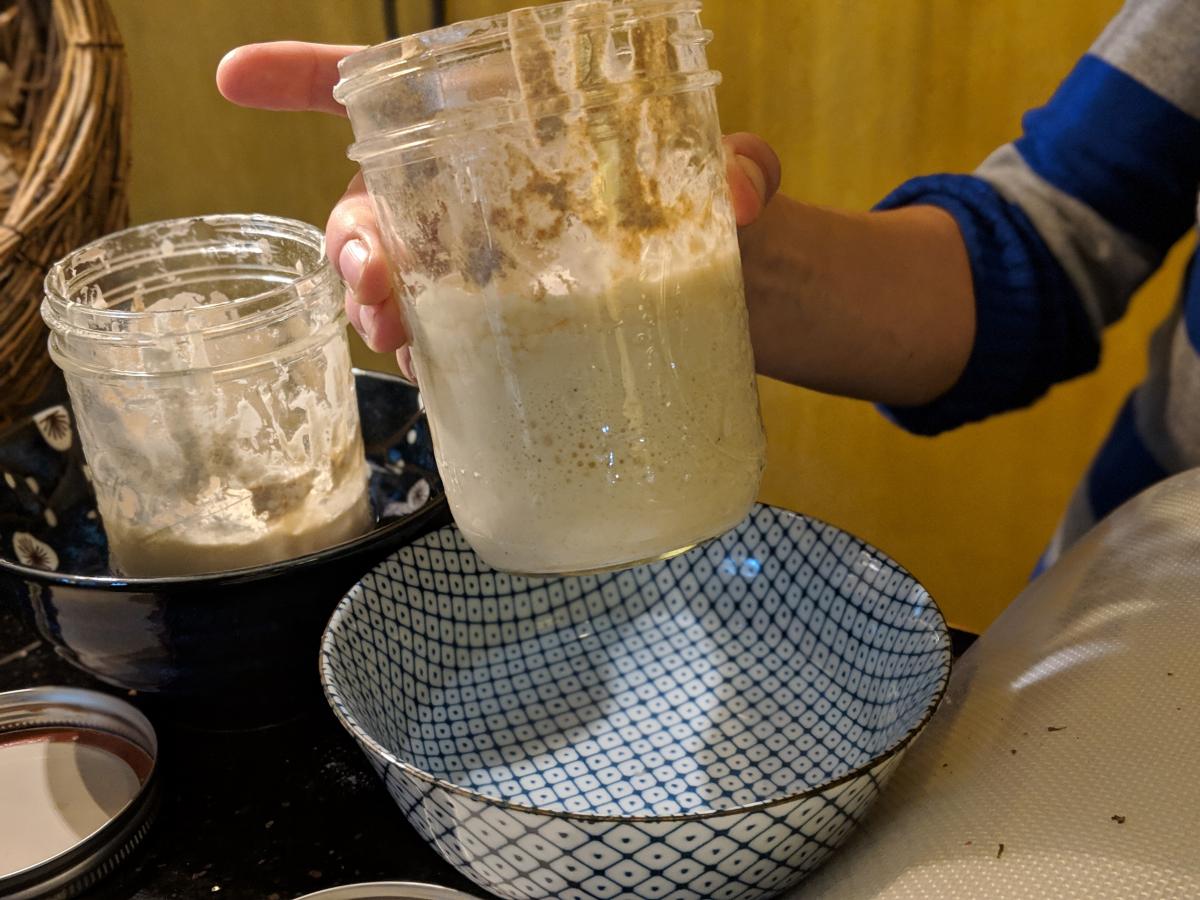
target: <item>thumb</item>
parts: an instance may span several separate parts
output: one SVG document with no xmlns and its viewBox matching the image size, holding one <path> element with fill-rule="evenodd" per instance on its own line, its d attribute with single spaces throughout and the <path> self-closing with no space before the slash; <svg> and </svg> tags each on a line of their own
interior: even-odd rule
<svg viewBox="0 0 1200 900">
<path fill-rule="evenodd" d="M 724 141 L 726 156 L 726 175 L 730 189 L 736 222 L 739 227 L 748 225 L 755 221 L 778 188 L 780 180 L 780 166 L 778 158 L 766 142 L 752 134 L 740 133 L 727 136 Z"/>
</svg>

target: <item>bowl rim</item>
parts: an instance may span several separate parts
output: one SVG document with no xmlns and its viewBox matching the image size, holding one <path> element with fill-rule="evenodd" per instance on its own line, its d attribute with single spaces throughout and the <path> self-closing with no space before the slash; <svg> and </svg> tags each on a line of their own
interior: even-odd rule
<svg viewBox="0 0 1200 900">
<path fill-rule="evenodd" d="M 872 544 L 837 526 L 815 517 L 771 504 L 756 502 L 751 510 L 767 509 L 806 520 L 816 527 L 832 528 L 858 542 L 868 551 L 885 560 L 914 581 L 925 593 L 929 609 L 936 615 L 935 632 L 941 637 L 940 672 L 934 693 L 917 723 L 895 742 L 873 757 L 837 778 L 804 790 L 759 802 L 722 809 L 709 809 L 688 813 L 645 815 L 608 815 L 542 808 L 491 796 L 445 780 L 400 759 L 376 740 L 349 711 L 333 681 L 329 660 L 332 655 L 333 632 L 349 613 L 354 591 L 361 583 L 361 578 L 339 602 L 324 630 L 319 647 L 318 666 L 323 693 L 335 717 L 351 736 L 401 772 L 447 792 L 482 803 L 529 815 L 594 823 L 647 823 L 693 821 L 733 815 L 742 815 L 819 796 L 842 784 L 861 778 L 899 754 L 921 733 L 939 708 L 946 694 L 953 665 L 953 655 L 947 620 L 939 605 L 920 580 L 892 557 Z M 372 568 L 371 572 L 390 561 L 393 555 Z M 455 529 L 453 523 L 438 531 Z"/>
<path fill-rule="evenodd" d="M 438 488 L 419 510 L 377 526 L 364 534 L 313 552 L 286 560 L 229 570 L 178 576 L 128 577 L 113 575 L 84 575 L 37 568 L 22 564 L 0 555 L 0 575 L 7 574 L 42 584 L 126 592 L 158 591 L 169 588 L 246 583 L 316 566 L 349 553 L 368 552 L 387 542 L 397 533 L 446 513 L 447 501 L 444 488 Z M 407 378 L 391 373 L 352 367 L 356 384 L 361 377 L 417 389 L 417 385 Z"/>
</svg>

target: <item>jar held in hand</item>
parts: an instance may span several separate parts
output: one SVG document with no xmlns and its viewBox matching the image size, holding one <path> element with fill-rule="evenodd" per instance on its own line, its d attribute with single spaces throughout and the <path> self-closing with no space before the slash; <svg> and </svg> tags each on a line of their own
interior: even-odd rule
<svg viewBox="0 0 1200 900">
<path fill-rule="evenodd" d="M 116 572 L 137 577 L 172 576 L 229 570 L 295 558 L 356 537 L 372 525 L 365 461 L 342 309 L 342 284 L 324 258 L 321 232 L 310 225 L 272 217 L 231 215 L 158 222 L 106 236 L 57 262 L 47 277 L 43 316 L 51 329 L 50 352 L 65 374 Z"/>
<path fill-rule="evenodd" d="M 384 235 L 413 343 L 413 362 L 422 386 L 441 472 L 456 521 L 481 557 L 498 568 L 529 573 L 579 572 L 627 565 L 676 553 L 729 529 L 747 514 L 758 490 L 764 451 L 735 228 L 726 185 L 713 87 L 720 77 L 707 68 L 697 3 L 692 0 L 577 0 L 451 26 L 362 51 L 343 60 L 336 96 L 347 108 L 357 140 L 350 155 L 360 163 Z"/>
</svg>

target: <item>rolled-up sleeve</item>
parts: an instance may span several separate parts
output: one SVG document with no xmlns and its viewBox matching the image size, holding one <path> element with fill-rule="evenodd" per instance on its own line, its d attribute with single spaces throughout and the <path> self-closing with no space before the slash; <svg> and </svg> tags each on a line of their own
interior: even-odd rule
<svg viewBox="0 0 1200 900">
<path fill-rule="evenodd" d="M 1029 404 L 1045 393 L 1050 385 L 1093 369 L 1099 360 L 1099 337 L 1075 289 L 1027 216 L 982 178 L 966 175 L 940 175 L 915 179 L 901 186 L 878 205 L 881 210 L 913 204 L 937 205 L 955 218 L 963 237 L 971 267 L 976 313 L 976 337 L 966 367 L 956 384 L 944 395 L 927 405 L 912 407 L 880 407 L 896 423 L 917 434 L 930 435 Z"/>
<path fill-rule="evenodd" d="M 907 182 L 879 203 L 879 210 L 922 204 L 944 208 L 958 223 L 970 262 L 976 312 L 976 337 L 969 360 L 958 382 L 943 396 L 922 407 L 883 407 L 888 416 L 913 433 L 932 434 L 1033 402 L 1055 384 L 1093 369 L 1099 361 L 1101 331 L 1124 314 L 1131 295 L 1161 263 L 1168 250 L 1194 223 L 1200 172 L 1200 81 L 1194 62 L 1200 47 L 1200 5 L 1191 0 L 1141 0 L 1127 5 L 1045 105 L 1024 116 L 1022 137 L 994 152 L 972 175 L 932 175 Z"/>
</svg>

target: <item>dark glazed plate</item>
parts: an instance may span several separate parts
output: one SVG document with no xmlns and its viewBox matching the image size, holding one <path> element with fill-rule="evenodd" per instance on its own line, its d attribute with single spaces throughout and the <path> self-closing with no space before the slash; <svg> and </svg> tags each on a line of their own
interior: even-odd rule
<svg viewBox="0 0 1200 900">
<path fill-rule="evenodd" d="M 354 540 L 286 562 L 219 573 L 170 578 L 123 578 L 109 570 L 107 544 L 65 391 L 0 436 L 0 588 L 26 606 L 40 631 L 66 660 L 113 686 L 185 700 L 218 711 L 268 711 L 275 716 L 316 683 L 313 665 L 321 630 L 334 606 L 355 581 L 388 553 L 449 520 L 429 431 L 417 389 L 389 374 L 356 371 L 356 383 L 377 524 L 373 530 Z"/>
</svg>

